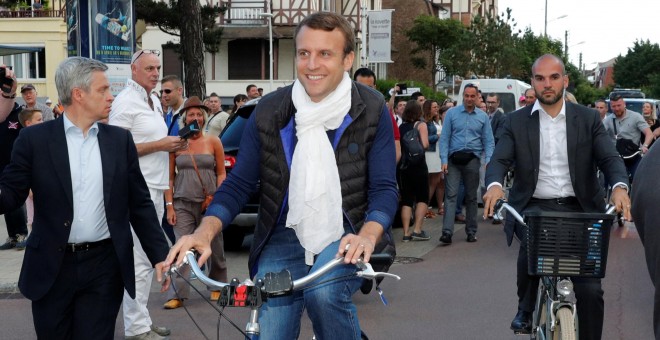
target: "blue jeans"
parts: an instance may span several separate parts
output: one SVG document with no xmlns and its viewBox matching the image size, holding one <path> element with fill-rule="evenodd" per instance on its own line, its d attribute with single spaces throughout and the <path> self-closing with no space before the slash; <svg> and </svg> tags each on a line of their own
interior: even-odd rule
<svg viewBox="0 0 660 340">
<path fill-rule="evenodd" d="M 479 184 L 479 177 L 480 159 L 475 157 L 465 165 L 457 165 L 450 159 L 448 165 L 448 172 L 445 177 L 445 211 L 455 211 L 459 194 L 459 188 L 461 179 L 465 186 L 466 224 L 466 234 L 476 234 L 477 230 L 477 223 L 476 219 L 477 211 L 477 199 L 476 195 Z M 443 228 L 441 232 L 453 235 L 454 229 L 454 221 L 455 217 L 450 214 L 443 215 Z"/>
<path fill-rule="evenodd" d="M 362 279 L 354 277 L 339 279 L 316 286 L 312 283 L 309 288 L 302 291 L 298 291 L 289 296 L 269 298 L 261 308 L 259 317 L 260 329 L 260 339 L 297 339 L 300 332 L 300 320 L 305 308 L 311 320 L 316 339 L 361 339 L 361 333 L 357 315 L 357 310 L 352 301 L 352 296 L 360 287 Z M 293 229 L 278 226 L 260 255 L 256 278 L 263 278 L 267 272 L 279 272 L 285 269 L 289 270 L 294 280 L 302 277 L 316 270 L 334 258 L 338 250 L 339 240 L 326 247 L 316 258 L 315 264 L 311 267 L 305 264 L 305 250 L 301 245 Z M 320 278 L 315 282 L 324 282 L 334 277 L 346 276 L 357 271 L 356 267 L 352 265 L 344 265 L 336 268 L 331 272 Z"/>
</svg>

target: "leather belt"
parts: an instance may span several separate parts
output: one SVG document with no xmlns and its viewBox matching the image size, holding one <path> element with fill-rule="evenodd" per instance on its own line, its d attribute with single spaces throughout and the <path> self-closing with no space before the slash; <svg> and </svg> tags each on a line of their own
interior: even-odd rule
<svg viewBox="0 0 660 340">
<path fill-rule="evenodd" d="M 109 238 L 94 242 L 71 243 L 68 243 L 65 248 L 65 251 L 73 253 L 78 252 L 85 251 L 102 246 L 111 244 L 112 242 L 110 238 Z"/>
<path fill-rule="evenodd" d="M 559 205 L 579 205 L 579 201 L 576 197 L 570 196 L 572 197 L 562 197 L 558 198 L 542 199 L 534 198 L 530 199 L 533 201 L 540 202 L 551 202 L 555 203 Z"/>
</svg>

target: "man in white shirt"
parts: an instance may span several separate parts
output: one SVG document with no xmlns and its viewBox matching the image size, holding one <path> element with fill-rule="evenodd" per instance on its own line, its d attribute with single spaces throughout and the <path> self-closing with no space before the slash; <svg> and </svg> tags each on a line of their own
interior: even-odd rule
<svg viewBox="0 0 660 340">
<path fill-rule="evenodd" d="M 215 93 L 211 93 L 208 99 L 209 107 L 211 114 L 205 125 L 204 129 L 205 135 L 219 136 L 226 124 L 229 117 L 229 114 L 223 111 L 221 107 L 221 100 L 219 96 Z"/>
<path fill-rule="evenodd" d="M 484 196 L 484 217 L 492 216 L 494 203 L 505 196 L 502 187 L 503 179 L 509 167 L 514 166 L 516 177 L 508 197 L 509 204 L 519 212 L 529 209 L 566 212 L 603 212 L 605 208 L 605 193 L 596 176 L 596 166 L 605 173 L 613 185 L 611 201 L 626 219 L 630 219 L 630 200 L 627 193 L 628 179 L 623 162 L 608 137 L 599 116 L 595 111 L 582 106 L 564 101 L 564 90 L 569 83 L 562 60 L 554 55 L 545 55 L 536 60 L 532 67 L 532 84 L 537 102 L 507 115 L 502 133 L 486 171 L 487 192 Z M 604 310 L 603 293 L 600 279 L 592 278 L 573 278 L 576 296 L 581 305 L 578 309 L 580 339 L 601 339 Z M 511 324 L 511 329 L 517 334 L 530 333 L 532 319 L 539 277 L 527 275 L 527 246 L 521 241 L 517 265 L 518 311 Z M 515 234 L 519 240 L 524 239 L 524 228 L 508 218 L 504 226 L 509 246 Z"/>
<path fill-rule="evenodd" d="M 161 67 L 158 50 L 141 50 L 133 55 L 131 67 L 132 78 L 127 81 L 126 87 L 114 100 L 108 123 L 130 130 L 136 145 L 139 158 L 140 168 L 147 184 L 160 222 L 164 213 L 164 191 L 169 188 L 168 172 L 169 168 L 168 153 L 187 148 L 187 143 L 181 138 L 167 135 L 167 127 L 163 119 L 163 113 L 157 96 L 151 93 L 159 81 Z M 167 328 L 154 326 L 148 313 L 147 304 L 154 271 L 147 259 L 139 241 L 133 233 L 134 246 L 136 289 L 136 298 L 132 299 L 125 292 L 123 301 L 124 323 L 126 339 L 160 339 L 171 333 Z"/>
</svg>

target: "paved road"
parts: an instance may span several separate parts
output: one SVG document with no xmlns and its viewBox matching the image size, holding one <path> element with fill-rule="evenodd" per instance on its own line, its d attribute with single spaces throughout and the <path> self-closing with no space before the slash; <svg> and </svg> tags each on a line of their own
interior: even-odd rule
<svg viewBox="0 0 660 340">
<path fill-rule="evenodd" d="M 507 248 L 501 228 L 482 221 L 480 225 L 478 243 L 466 244 L 463 229 L 456 231 L 452 246 L 439 246 L 440 218 L 425 221 L 425 228 L 433 237 L 432 241 L 400 243 L 397 251 L 401 257 L 420 258 L 420 262 L 394 265 L 390 271 L 402 276 L 401 282 L 385 281 L 382 286 L 390 305 L 384 307 L 376 294 L 355 296 L 362 326 L 371 339 L 525 339 L 513 335 L 508 326 L 516 310 L 515 269 L 516 247 Z M 606 313 L 603 339 L 653 339 L 652 322 L 653 288 L 646 270 L 642 247 L 632 224 L 614 231 L 610 246 L 607 277 L 604 281 Z M 34 339 L 29 302 L 18 294 L 0 293 L 0 339 Z M 165 298 L 155 291 L 159 288 L 155 285 L 150 301 L 150 309 L 154 323 L 173 328 L 172 339 L 203 339 L 184 309 L 167 311 L 160 308 Z M 210 338 L 215 338 L 217 317 L 210 306 L 205 304 L 201 297 L 193 297 L 187 303 L 189 311 Z M 245 277 L 246 249 L 242 252 L 228 253 L 231 276 Z M 221 339 L 242 339 L 241 335 L 223 320 L 220 327 Z M 243 329 L 247 320 L 247 311 L 232 309 L 226 313 Z M 300 339 L 311 339 L 310 322 L 304 320 Z M 116 339 L 122 339 L 123 327 L 120 314 L 117 323 Z M 0 261 L 9 255 L 17 257 L 17 251 L 0 251 Z M 401 229 L 396 229 L 397 240 L 401 240 Z M 1 272 L 6 271 L 7 263 L 3 262 Z"/>
</svg>

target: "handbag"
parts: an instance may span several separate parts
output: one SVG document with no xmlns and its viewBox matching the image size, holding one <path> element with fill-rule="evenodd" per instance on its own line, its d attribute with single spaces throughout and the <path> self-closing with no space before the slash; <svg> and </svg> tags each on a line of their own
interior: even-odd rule
<svg viewBox="0 0 660 340">
<path fill-rule="evenodd" d="M 465 165 L 469 163 L 472 159 L 476 158 L 475 154 L 471 152 L 459 151 L 455 151 L 450 157 L 450 158 L 454 164 L 459 165 Z"/>
<path fill-rule="evenodd" d="M 622 138 L 618 138 L 618 133 L 616 125 L 616 121 L 615 117 L 612 117 L 612 121 L 616 138 L 616 147 L 617 151 L 620 155 L 624 157 L 628 157 L 639 151 L 639 146 L 630 139 Z"/>
<path fill-rule="evenodd" d="M 211 203 L 214 197 L 214 195 L 209 195 L 204 186 L 203 183 L 201 176 L 197 167 L 196 162 L 192 154 L 189 154 L 191 158 L 193 166 L 197 175 L 203 190 L 204 198 L 204 199 L 201 205 L 201 213 L 204 214 Z"/>
</svg>

